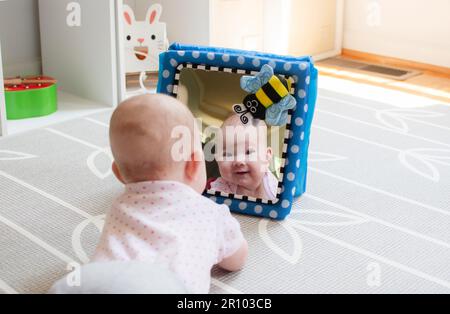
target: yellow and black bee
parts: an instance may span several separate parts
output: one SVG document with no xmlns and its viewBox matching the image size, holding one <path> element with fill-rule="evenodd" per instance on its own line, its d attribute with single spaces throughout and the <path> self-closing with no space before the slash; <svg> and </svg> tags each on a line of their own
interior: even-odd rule
<svg viewBox="0 0 450 314">
<path fill-rule="evenodd" d="M 250 93 L 243 101 L 244 106 L 238 105 L 234 106 L 234 111 L 241 116 L 241 122 L 246 125 L 249 121 L 247 114 L 251 114 L 254 119 L 258 119 L 265 120 L 268 125 L 283 125 L 287 123 L 288 111 L 296 107 L 296 100 L 290 93 L 292 82 L 274 74 L 273 69 L 268 65 L 264 65 L 260 73 L 255 76 L 245 76 L 241 78 L 241 88 Z"/>
</svg>

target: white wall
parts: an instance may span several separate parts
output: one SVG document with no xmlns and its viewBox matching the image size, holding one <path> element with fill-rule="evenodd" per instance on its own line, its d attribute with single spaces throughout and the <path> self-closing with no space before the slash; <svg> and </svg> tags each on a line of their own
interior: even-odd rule
<svg viewBox="0 0 450 314">
<path fill-rule="evenodd" d="M 40 33 L 39 30 L 38 7 L 37 0 L 8 0 L 6 1 L 0 1 L 0 39 L 2 43 L 3 67 L 4 75 L 9 76 L 39 74 L 41 73 Z"/>
<path fill-rule="evenodd" d="M 344 48 L 420 62 L 442 66 L 450 68 L 450 0 L 346 0 L 344 30 Z"/>
<path fill-rule="evenodd" d="M 136 19 L 143 20 L 149 6 L 154 3 L 160 3 L 163 7 L 163 12 L 161 18 L 161 22 L 167 23 L 168 38 L 170 42 L 178 42 L 187 44 L 202 45 L 209 45 L 210 32 L 209 25 L 209 12 L 210 8 L 209 4 L 209 0 L 124 0 L 124 2 L 132 7 L 135 11 Z"/>
</svg>

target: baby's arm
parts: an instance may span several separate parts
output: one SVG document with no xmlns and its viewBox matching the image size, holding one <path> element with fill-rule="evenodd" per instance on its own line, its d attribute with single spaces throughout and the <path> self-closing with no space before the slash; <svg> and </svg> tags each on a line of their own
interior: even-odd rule
<svg viewBox="0 0 450 314">
<path fill-rule="evenodd" d="M 246 262 L 248 255 L 248 244 L 246 240 L 244 238 L 244 241 L 239 249 L 231 256 L 222 260 L 218 265 L 222 268 L 228 271 L 232 272 L 241 270 L 244 266 Z"/>
<path fill-rule="evenodd" d="M 248 244 L 241 231 L 239 222 L 232 216 L 227 206 L 223 205 L 220 208 L 217 222 L 218 224 L 218 231 L 219 247 L 218 266 L 229 271 L 237 271 L 242 269 L 246 262 L 248 254 Z"/>
</svg>

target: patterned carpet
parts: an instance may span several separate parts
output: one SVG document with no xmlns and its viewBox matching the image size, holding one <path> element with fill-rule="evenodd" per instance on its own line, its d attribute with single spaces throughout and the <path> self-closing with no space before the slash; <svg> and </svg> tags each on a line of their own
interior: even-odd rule
<svg viewBox="0 0 450 314">
<path fill-rule="evenodd" d="M 240 273 L 226 273 L 218 269 L 213 270 L 211 293 L 450 293 L 450 106 L 439 104 L 422 106 L 411 103 L 396 105 L 392 99 L 372 99 L 321 88 L 312 134 L 309 174 L 308 193 L 297 202 L 290 218 L 282 223 L 237 215 L 250 246 L 249 263 Z M 43 293 L 75 263 L 87 262 L 94 249 L 103 221 L 105 211 L 121 189 L 110 171 L 111 158 L 108 148 L 107 125 L 111 111 L 0 140 L 0 292 L 5 293 Z"/>
</svg>

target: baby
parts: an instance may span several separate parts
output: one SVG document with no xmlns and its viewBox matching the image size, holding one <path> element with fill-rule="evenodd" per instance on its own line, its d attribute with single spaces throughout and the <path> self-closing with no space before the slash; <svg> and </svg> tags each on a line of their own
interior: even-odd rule
<svg viewBox="0 0 450 314">
<path fill-rule="evenodd" d="M 243 195 L 266 200 L 275 200 L 277 195 L 278 180 L 272 173 L 269 168 L 270 163 L 272 159 L 272 150 L 267 144 L 267 125 L 261 120 L 251 119 L 247 125 L 243 125 L 238 115 L 231 115 L 223 124 L 221 128 L 222 140 L 216 147 L 216 159 L 218 164 L 221 177 L 210 183 L 210 188 L 213 190 L 232 194 Z"/>
<path fill-rule="evenodd" d="M 203 153 L 194 118 L 186 106 L 173 98 L 161 95 L 146 95 L 132 98 L 121 104 L 113 114 L 110 126 L 110 139 L 112 152 L 114 157 L 113 170 L 114 174 L 125 186 L 125 191 L 114 203 L 107 216 L 101 238 L 93 258 L 92 262 L 101 263 L 115 261 L 141 261 L 153 263 L 157 267 L 164 265 L 169 269 L 189 293 L 208 293 L 210 285 L 210 271 L 215 264 L 229 271 L 241 270 L 246 260 L 248 247 L 236 219 L 232 217 L 227 206 L 217 204 L 201 195 L 206 183 L 206 171 Z M 179 155 L 174 155 L 176 143 L 183 140 L 188 143 L 188 151 L 182 161 Z M 182 127 L 189 132 L 173 131 Z"/>
</svg>

